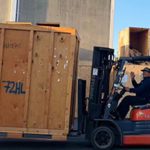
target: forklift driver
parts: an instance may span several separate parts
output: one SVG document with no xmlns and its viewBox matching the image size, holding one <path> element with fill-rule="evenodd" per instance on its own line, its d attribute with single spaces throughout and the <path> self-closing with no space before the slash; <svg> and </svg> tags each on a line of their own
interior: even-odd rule
<svg viewBox="0 0 150 150">
<path fill-rule="evenodd" d="M 126 116 L 129 110 L 130 106 L 143 105 L 144 105 L 150 102 L 150 68 L 147 68 L 147 67 L 140 71 L 144 72 L 143 73 L 143 80 L 138 84 L 135 79 L 135 75 L 134 72 L 131 72 L 130 74 L 133 86 L 135 87 L 133 88 L 125 87 L 125 91 L 127 92 L 134 93 L 137 95 L 135 96 L 126 96 L 119 105 L 117 109 L 117 113 L 118 112 L 120 117 L 122 118 L 120 119 L 124 119 Z"/>
</svg>

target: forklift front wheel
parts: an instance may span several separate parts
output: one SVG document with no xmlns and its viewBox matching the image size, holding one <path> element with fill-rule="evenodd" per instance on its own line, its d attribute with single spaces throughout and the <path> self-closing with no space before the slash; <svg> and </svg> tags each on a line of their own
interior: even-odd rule
<svg viewBox="0 0 150 150">
<path fill-rule="evenodd" d="M 106 126 L 101 126 L 103 127 L 99 127 L 94 130 L 93 131 L 91 135 L 91 142 L 93 146 L 96 150 L 108 150 L 112 149 L 113 145 L 114 147 L 115 141 L 115 137 L 114 133 L 111 128 L 110 128 Z"/>
</svg>

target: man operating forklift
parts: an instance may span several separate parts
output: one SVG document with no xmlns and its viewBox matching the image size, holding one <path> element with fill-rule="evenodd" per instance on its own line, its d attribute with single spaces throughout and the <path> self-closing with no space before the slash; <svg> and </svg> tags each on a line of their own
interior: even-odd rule
<svg viewBox="0 0 150 150">
<path fill-rule="evenodd" d="M 86 131 L 85 129 L 86 138 L 91 142 L 95 149 L 102 150 L 110 150 L 116 145 L 150 145 L 150 105 L 144 105 L 150 102 L 150 67 L 142 69 L 144 79 L 139 83 L 136 82 L 134 73 L 131 73 L 131 77 L 134 87 L 135 88 L 123 87 L 122 84 L 126 81 L 126 76 L 124 76 L 126 69 L 126 64 L 129 63 L 136 64 L 140 64 L 144 62 L 150 62 L 150 56 L 123 57 L 122 57 L 116 62 L 114 62 L 111 56 L 112 51 L 110 49 L 102 48 L 95 47 L 93 55 L 93 59 L 91 75 L 90 86 L 90 92 L 88 104 L 88 109 L 86 115 Z M 112 85 L 111 91 L 109 91 L 109 85 L 110 71 L 115 63 L 115 72 L 116 74 L 115 79 Z M 81 98 L 79 102 L 82 102 L 82 109 L 85 104 L 85 82 L 80 90 L 77 91 L 83 91 L 80 96 Z M 126 92 L 131 92 L 137 94 L 134 96 L 126 96 L 122 101 L 118 107 L 118 102 L 124 94 Z M 129 106 L 137 106 L 132 110 L 130 114 L 130 119 L 124 119 L 129 110 Z"/>
<path fill-rule="evenodd" d="M 120 119 L 124 119 L 126 116 L 129 110 L 130 106 L 140 105 L 144 105 L 148 103 L 149 103 L 150 99 L 150 68 L 147 67 L 140 71 L 144 72 L 143 73 L 143 80 L 138 84 L 135 79 L 135 76 L 134 72 L 131 72 L 130 74 L 133 86 L 135 87 L 133 88 L 125 87 L 125 91 L 128 92 L 137 94 L 135 95 L 137 96 L 126 96 L 119 105 L 117 109 L 117 113 L 118 112 L 120 117 L 122 118 Z"/>
</svg>

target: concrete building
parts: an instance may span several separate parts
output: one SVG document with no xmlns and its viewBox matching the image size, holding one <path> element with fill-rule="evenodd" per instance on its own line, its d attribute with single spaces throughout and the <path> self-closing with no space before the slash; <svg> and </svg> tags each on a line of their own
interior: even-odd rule
<svg viewBox="0 0 150 150">
<path fill-rule="evenodd" d="M 16 3 L 17 5 L 17 0 L 7 0 L 3 1 L 5 0 L 0 0 L 0 21 L 1 23 L 9 21 L 14 21 L 16 18 L 15 14 L 16 16 L 16 5 L 17 7 Z"/>
<path fill-rule="evenodd" d="M 20 0 L 19 4 L 19 8 L 18 21 L 26 21 L 34 23 L 41 22 L 55 22 L 60 23 L 61 26 L 67 26 L 76 28 L 78 31 L 81 39 L 80 48 L 80 60 L 87 61 L 91 60 L 92 56 L 91 51 L 93 50 L 93 46 L 97 46 L 112 47 L 113 22 L 113 20 L 114 0 L 41 0 Z"/>
<path fill-rule="evenodd" d="M 56 23 L 60 23 L 60 27 L 61 26 L 73 27 L 77 29 L 81 39 L 80 43 L 79 64 L 79 78 L 85 78 L 89 82 L 92 57 L 93 46 L 109 47 L 112 48 L 113 38 L 113 32 L 114 10 L 114 0 L 4 0 L 6 1 L 0 0 L 0 21 L 13 20 L 24 22 L 31 22 L 34 24 L 42 22 Z M 4 13 L 1 12 L 5 12 L 5 16 Z"/>
</svg>

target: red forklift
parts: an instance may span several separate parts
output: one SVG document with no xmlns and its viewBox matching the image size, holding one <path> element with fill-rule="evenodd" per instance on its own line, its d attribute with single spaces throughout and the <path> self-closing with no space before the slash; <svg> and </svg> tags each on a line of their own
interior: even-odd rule
<svg viewBox="0 0 150 150">
<path fill-rule="evenodd" d="M 150 145 L 150 104 L 137 106 L 133 107 L 130 113 L 130 118 L 124 119 L 116 118 L 112 117 L 113 112 L 115 112 L 118 104 L 119 99 L 124 95 L 125 91 L 122 82 L 125 72 L 124 64 L 127 62 L 139 64 L 143 62 L 150 62 L 150 56 L 130 57 L 124 57 L 120 58 L 116 63 L 114 60 L 113 49 L 106 48 L 100 47 L 94 47 L 93 59 L 91 75 L 90 91 L 89 98 L 85 98 L 85 90 L 86 84 L 85 80 L 79 79 L 78 84 L 78 104 L 79 109 L 78 114 L 79 118 L 78 119 L 78 131 L 81 133 L 85 133 L 86 139 L 92 144 L 95 149 L 100 150 L 111 150 L 114 146 L 133 145 Z M 109 91 L 109 83 L 110 73 L 111 69 L 114 64 L 116 65 L 117 72 L 115 81 L 112 88 L 110 93 Z M 86 105 L 88 102 L 88 108 Z"/>
</svg>

